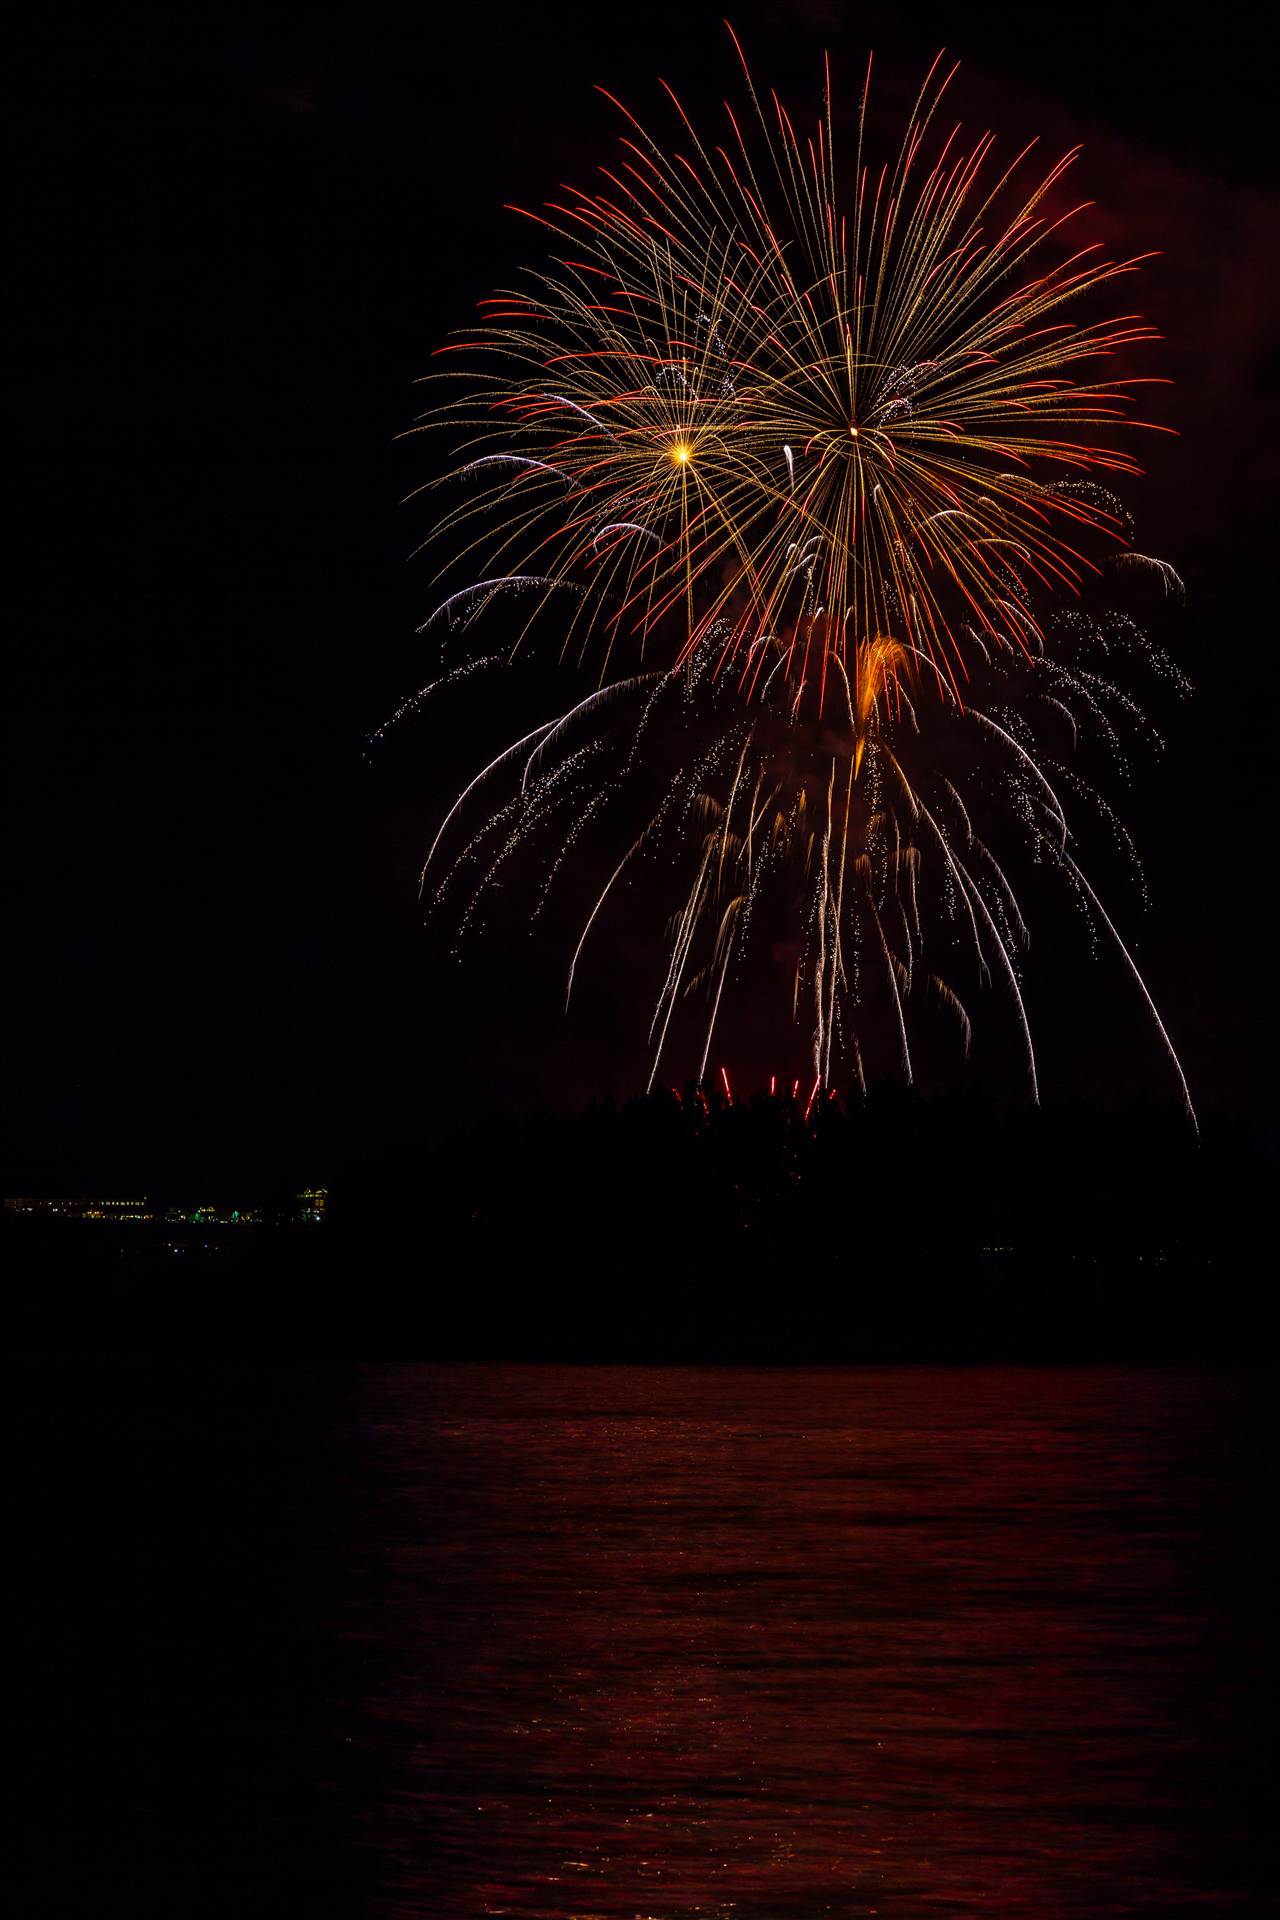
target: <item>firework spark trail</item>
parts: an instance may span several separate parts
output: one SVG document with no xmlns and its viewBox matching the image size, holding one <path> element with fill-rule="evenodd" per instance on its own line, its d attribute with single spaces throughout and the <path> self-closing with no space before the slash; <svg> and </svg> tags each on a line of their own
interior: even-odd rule
<svg viewBox="0 0 1280 1920">
<path fill-rule="evenodd" d="M 613 683 L 591 694 L 551 725 L 534 748 L 525 765 L 521 780 L 522 792 L 526 789 L 531 770 L 542 754 L 576 719 L 623 695 L 634 687 L 652 682 L 658 676 L 652 672 L 618 683 Z"/>
<path fill-rule="evenodd" d="M 1132 416 L 1136 380 L 1099 365 L 1158 337 L 1138 314 L 1081 318 L 1081 308 L 1141 264 L 1072 242 L 1064 184 L 1074 154 L 1027 179 L 1027 150 L 996 171 L 990 133 L 966 151 L 934 123 L 951 78 L 937 61 L 919 95 L 897 159 L 878 173 L 864 154 L 866 90 L 856 122 L 850 191 L 841 198 L 831 91 L 812 136 L 744 73 L 755 127 L 728 108 L 728 138 L 704 142 L 669 88 L 687 150 L 669 154 L 625 107 L 620 162 L 530 217 L 553 240 L 554 258 L 487 303 L 483 323 L 447 348 L 449 394 L 418 428 L 462 436 L 451 478 L 465 479 L 426 542 L 442 549 L 441 599 L 420 629 L 468 627 L 498 602 L 531 601 L 503 657 L 517 653 L 555 599 L 560 657 L 595 674 L 594 689 L 494 757 L 455 799 L 431 844 L 421 879 L 476 788 L 524 760 L 517 790 L 488 820 L 500 842 L 474 896 L 559 808 L 569 816 L 536 910 L 572 848 L 579 860 L 616 798 L 659 785 L 585 917 L 568 969 L 567 1007 L 585 944 L 621 877 L 644 852 L 664 845 L 686 869 L 650 1027 L 652 1087 L 681 1001 L 703 992 L 699 1081 L 752 923 L 801 890 L 793 1008 L 812 1003 L 816 1094 L 842 1051 L 867 1083 L 855 1014 L 893 1032 L 902 1073 L 913 1078 L 910 1010 L 924 986 L 972 1043 L 970 1013 L 930 954 L 939 931 L 968 952 L 980 991 L 1004 977 L 1024 1039 L 1031 1098 L 1038 1098 L 1036 1058 L 1015 955 L 1031 943 L 1015 859 L 1060 872 L 1122 950 L 1190 1102 L 1168 1035 L 1126 947 L 1078 864 L 1062 791 L 1082 796 L 1141 876 L 1128 833 L 1095 786 L 1061 755 L 1097 740 L 1126 773 L 1121 727 L 1151 730 L 1106 657 L 1122 651 L 1184 692 L 1185 677 L 1122 609 L 1096 605 L 1108 582 L 1150 582 L 1167 601 L 1183 594 L 1172 566 L 1133 550 L 1134 521 L 1106 479 L 1141 471 L 1115 437 L 1122 426 L 1169 431 Z M 485 830 L 467 841 L 444 881 L 478 852 Z"/>
<path fill-rule="evenodd" d="M 563 588 L 576 592 L 583 591 L 575 583 L 543 576 L 524 574 L 513 574 L 488 579 L 460 589 L 451 595 L 433 611 L 418 629 L 419 634 L 425 632 L 442 616 L 452 623 L 454 617 L 453 610 L 460 602 L 468 602 L 483 595 L 494 596 L 501 592 L 527 590 L 534 587 Z"/>
<path fill-rule="evenodd" d="M 368 744 L 372 746 L 383 741 L 392 730 L 408 717 L 418 712 L 430 697 L 442 688 L 490 667 L 500 664 L 502 656 L 496 654 L 473 658 L 439 676 L 405 698 L 384 722 L 369 735 Z"/>
<path fill-rule="evenodd" d="M 424 861 L 419 878 L 419 891 L 420 897 L 425 884 L 426 874 L 443 837 L 449 826 L 473 791 L 497 769 L 511 759 L 526 745 L 561 723 L 558 717 L 534 729 L 502 751 L 468 783 L 443 819 Z"/>
<path fill-rule="evenodd" d="M 1181 1089 L 1186 1113 L 1198 1135 L 1199 1127 L 1189 1088 L 1175 1050 L 1144 980 L 1128 949 L 1088 880 L 1068 852 L 1064 857 L 1075 878 L 1084 889 L 1107 928 L 1126 963 L 1136 983 L 1163 1042 Z"/>
</svg>

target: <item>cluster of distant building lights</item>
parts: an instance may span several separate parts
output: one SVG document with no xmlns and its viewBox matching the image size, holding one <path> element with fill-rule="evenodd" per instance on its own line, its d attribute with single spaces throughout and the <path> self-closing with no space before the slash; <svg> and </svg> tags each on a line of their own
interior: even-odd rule
<svg viewBox="0 0 1280 1920">
<path fill-rule="evenodd" d="M 309 1225 L 324 1222 L 329 1191 L 322 1187 L 297 1192 L 288 1211 L 255 1207 L 156 1205 L 146 1198 L 94 1198 L 54 1199 L 38 1197 L 5 1198 L 5 1212 L 21 1215 L 65 1218 L 97 1223 L 215 1226 L 257 1225 L 278 1220 Z"/>
</svg>

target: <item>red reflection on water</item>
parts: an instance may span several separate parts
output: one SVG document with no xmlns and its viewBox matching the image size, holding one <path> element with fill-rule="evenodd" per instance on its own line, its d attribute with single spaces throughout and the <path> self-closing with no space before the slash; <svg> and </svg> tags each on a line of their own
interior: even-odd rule
<svg viewBox="0 0 1280 1920">
<path fill-rule="evenodd" d="M 1229 1864 L 1245 1828 L 1222 1794 L 1250 1660 L 1222 1658 L 1219 1571 L 1223 1548 L 1246 1524 L 1212 1434 L 1237 1385 L 1160 1372 L 395 1368 L 367 1372 L 359 1485 L 368 1527 L 349 1563 L 354 1629 L 377 1650 L 381 1681 L 352 1719 L 376 1792 L 360 1816 L 384 1913 L 450 1916 L 735 1916 L 1036 1914 L 1040 1917 L 1256 1911 Z"/>
</svg>

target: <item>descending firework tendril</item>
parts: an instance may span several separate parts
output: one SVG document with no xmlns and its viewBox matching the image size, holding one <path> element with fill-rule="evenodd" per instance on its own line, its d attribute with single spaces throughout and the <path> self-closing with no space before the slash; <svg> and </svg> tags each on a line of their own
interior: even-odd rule
<svg viewBox="0 0 1280 1920">
<path fill-rule="evenodd" d="M 705 145 L 679 106 L 682 150 L 667 154 L 626 110 L 620 158 L 596 192 L 575 192 L 531 217 L 556 237 L 556 260 L 485 305 L 485 324 L 446 350 L 468 369 L 426 424 L 454 429 L 459 446 L 432 534 L 461 571 L 423 627 L 466 630 L 494 604 L 531 603 L 516 649 L 545 605 L 556 604 L 563 652 L 596 675 L 595 690 L 497 755 L 459 795 L 431 844 L 422 887 L 465 927 L 507 861 L 553 822 L 560 833 L 536 912 L 567 855 L 621 789 L 649 784 L 648 817 L 593 896 L 569 963 L 568 985 L 622 875 L 660 843 L 674 845 L 687 870 L 650 1026 L 653 1085 L 678 1003 L 703 995 L 698 1076 L 704 1078 L 725 992 L 770 895 L 800 908 L 791 1007 L 811 1026 L 815 1078 L 826 1085 L 839 1062 L 865 1078 L 859 1031 L 878 1008 L 912 1077 L 910 1001 L 923 990 L 954 1015 L 968 1050 L 970 1016 L 929 955 L 963 944 L 979 986 L 1000 984 L 1019 1019 L 1032 1098 L 1039 1095 L 1018 959 L 1029 938 L 999 836 L 1059 873 L 1094 930 L 1105 928 L 1139 984 L 1192 1112 L 1183 1072 L 1134 962 L 1079 864 L 1066 796 L 1085 801 L 1132 853 L 1118 819 L 1070 761 L 1086 727 L 1114 751 L 1141 712 L 1113 676 L 1126 653 L 1177 679 L 1167 658 L 1097 592 L 1107 573 L 1147 574 L 1166 596 L 1182 585 L 1169 565 L 1132 551 L 1129 514 L 1100 478 L 1140 471 L 1110 430 L 1132 419 L 1133 379 L 1117 386 L 1102 364 L 1155 334 L 1136 314 L 1081 321 L 1078 303 L 1139 265 L 1063 239 L 1073 211 L 1050 212 L 1072 154 L 1025 185 L 1027 152 L 997 170 L 989 133 L 970 150 L 934 129 L 950 75 L 931 70 L 892 168 L 863 163 L 864 85 L 847 203 L 838 194 L 830 85 L 814 132 L 799 132 L 779 99 L 758 96 L 743 61 L 754 132 L 728 107 L 728 138 Z M 503 775 L 514 788 L 441 869 L 438 858 L 477 789 Z"/>
</svg>

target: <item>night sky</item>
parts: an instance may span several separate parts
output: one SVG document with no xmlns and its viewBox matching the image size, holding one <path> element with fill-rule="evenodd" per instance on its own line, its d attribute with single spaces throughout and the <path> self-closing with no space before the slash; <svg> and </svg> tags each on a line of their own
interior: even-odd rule
<svg viewBox="0 0 1280 1920">
<path fill-rule="evenodd" d="M 433 606 L 428 568 L 408 561 L 425 515 L 400 499 L 432 471 L 424 443 L 396 439 L 422 405 L 413 385 L 444 336 L 538 249 L 534 230 L 501 207 L 538 201 L 609 156 L 617 123 L 597 81 L 660 124 L 659 73 L 704 121 L 737 79 L 717 9 L 685 4 L 599 9 L 465 7 L 384 29 L 366 9 L 277 29 L 173 9 L 143 32 L 112 16 L 42 28 L 12 59 L 7 117 L 19 195 L 10 305 L 20 336 L 11 354 L 8 772 L 9 1127 L 4 1190 L 198 1178 L 323 1180 L 350 1155 L 421 1138 L 446 1116 L 634 1091 L 646 1074 L 640 961 L 599 948 L 595 982 L 568 1024 L 560 1016 L 566 929 L 495 939 L 460 973 L 416 906 L 416 871 L 443 804 L 524 716 L 525 684 L 368 760 L 366 736 L 433 667 L 414 629 Z M 1176 381 L 1154 404 L 1181 437 L 1146 440 L 1147 480 L 1126 489 L 1143 549 L 1170 559 L 1187 580 L 1188 608 L 1163 634 L 1197 685 L 1195 701 L 1157 714 L 1171 746 L 1122 804 L 1150 873 L 1152 913 L 1124 918 L 1203 1112 L 1241 1116 L 1274 1144 L 1275 601 L 1270 526 L 1276 475 L 1274 339 L 1278 185 L 1268 64 L 1244 8 L 1214 8 L 1180 39 L 1167 8 L 911 9 L 806 4 L 734 11 L 754 67 L 798 103 L 815 102 L 825 45 L 848 103 L 869 44 L 888 125 L 944 43 L 965 61 L 953 98 L 968 129 L 996 125 L 1006 154 L 1040 131 L 1047 151 L 1085 141 L 1078 179 L 1100 209 L 1084 223 L 1113 250 L 1158 248 L 1137 301 L 1169 338 L 1144 367 Z M 1175 1091 L 1122 968 L 1072 955 L 1046 958 L 1032 990 L 1046 1090 L 1105 1099 Z"/>
</svg>

